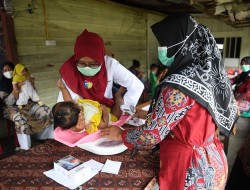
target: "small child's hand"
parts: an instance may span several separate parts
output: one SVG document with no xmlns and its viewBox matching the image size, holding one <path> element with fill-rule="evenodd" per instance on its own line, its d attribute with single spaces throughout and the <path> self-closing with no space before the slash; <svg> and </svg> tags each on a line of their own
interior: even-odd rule
<svg viewBox="0 0 250 190">
<path fill-rule="evenodd" d="M 62 83 L 62 79 L 59 79 L 57 83 L 57 86 L 61 89 L 62 89 L 66 88 L 63 82 Z"/>
</svg>

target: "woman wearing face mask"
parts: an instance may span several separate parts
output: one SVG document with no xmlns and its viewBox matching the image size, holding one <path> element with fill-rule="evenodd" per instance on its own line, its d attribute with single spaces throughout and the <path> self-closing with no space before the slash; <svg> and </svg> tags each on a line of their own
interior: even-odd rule
<svg viewBox="0 0 250 190">
<path fill-rule="evenodd" d="M 250 57 L 248 56 L 241 59 L 241 61 L 240 66 L 241 64 L 242 73 L 235 77 L 231 79 L 231 84 L 236 86 L 235 87 L 234 90 L 234 94 L 238 104 L 240 112 L 244 116 L 250 117 L 250 112 L 248 115 L 247 112 L 249 111 L 250 107 Z"/>
<path fill-rule="evenodd" d="M 105 55 L 105 49 L 103 40 L 97 33 L 89 32 L 85 29 L 76 39 L 74 50 L 74 55 L 65 62 L 60 69 L 60 74 L 74 102 L 78 97 L 94 100 L 109 107 L 114 107 L 114 98 L 112 92 L 113 83 L 116 83 L 126 88 L 126 92 L 123 97 L 126 105 L 131 105 L 136 106 L 144 87 L 141 81 L 124 67 L 116 60 L 109 56 Z M 58 101 L 63 101 L 63 97 L 60 91 Z"/>
<path fill-rule="evenodd" d="M 15 123 L 15 128 L 20 146 L 21 149 L 28 149 L 31 147 L 31 143 L 30 134 L 37 134 L 38 139 L 53 139 L 53 121 L 50 108 L 44 105 L 40 106 L 40 105 L 34 102 L 30 101 L 21 110 L 16 106 L 16 102 L 18 97 L 18 93 L 13 90 L 12 79 L 14 67 L 13 63 L 6 61 L 0 65 L 2 76 L 0 80 L 0 98 L 2 103 L 1 107 L 3 114 L 4 118 L 11 120 Z"/>
<path fill-rule="evenodd" d="M 250 133 L 248 133 L 246 140 L 242 146 L 240 148 L 237 153 L 237 157 L 236 158 L 231 172 L 229 178 L 226 188 L 227 190 L 244 189 L 250 189 L 250 169 L 249 171 L 250 165 Z M 235 87 L 234 94 L 238 104 L 240 112 L 241 112 L 241 116 L 246 117 L 250 117 L 250 78 L 250 57 L 248 56 L 241 59 L 241 61 L 240 66 L 241 64 L 242 73 L 235 77 L 231 79 L 232 84 L 235 84 Z"/>
<path fill-rule="evenodd" d="M 155 95 L 148 112 L 138 110 L 135 115 L 146 118 L 145 125 L 131 130 L 122 130 L 114 126 L 102 130 L 102 136 L 108 138 L 115 140 L 123 140 L 125 145 L 129 148 L 159 145 L 160 149 L 160 167 L 158 179 L 161 190 L 205 189 L 213 190 L 216 189 L 224 190 L 227 178 L 228 170 L 227 162 L 222 143 L 215 134 L 217 128 L 226 135 L 229 135 L 237 118 L 237 107 L 225 69 L 219 50 L 213 37 L 208 28 L 196 22 L 192 16 L 185 14 L 175 14 L 170 16 L 155 24 L 151 28 L 161 47 L 158 53 L 159 58 L 162 64 L 169 67 L 168 72 L 161 81 L 156 90 Z"/>
</svg>

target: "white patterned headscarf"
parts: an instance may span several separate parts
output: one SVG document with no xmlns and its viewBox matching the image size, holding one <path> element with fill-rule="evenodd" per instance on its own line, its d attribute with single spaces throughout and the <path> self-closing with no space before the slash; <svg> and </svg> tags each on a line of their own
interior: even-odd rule
<svg viewBox="0 0 250 190">
<path fill-rule="evenodd" d="M 169 47 L 184 40 L 189 36 L 184 45 L 180 44 L 169 49 L 167 55 L 170 58 L 180 47 L 181 49 L 175 57 L 173 64 L 170 67 L 165 77 L 161 82 L 158 88 L 152 105 L 150 109 L 151 110 L 159 96 L 160 90 L 162 86 L 170 86 L 180 90 L 187 95 L 195 100 L 207 109 L 213 118 L 217 126 L 222 133 L 226 135 L 229 135 L 237 117 L 237 107 L 231 87 L 225 68 L 224 64 L 221 59 L 221 55 L 214 38 L 207 27 L 197 23 L 193 17 L 187 14 L 177 14 L 175 15 L 171 15 L 159 22 L 151 26 L 152 30 L 160 45 Z M 197 113 L 197 117 L 199 117 L 199 113 Z"/>
</svg>

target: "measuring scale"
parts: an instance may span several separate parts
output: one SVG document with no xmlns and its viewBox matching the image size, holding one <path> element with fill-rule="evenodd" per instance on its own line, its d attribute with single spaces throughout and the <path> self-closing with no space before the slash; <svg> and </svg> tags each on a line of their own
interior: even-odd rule
<svg viewBox="0 0 250 190">
<path fill-rule="evenodd" d="M 124 145 L 123 141 L 113 141 L 106 138 L 102 138 L 101 136 L 101 132 L 99 129 L 98 131 L 91 134 L 87 134 L 86 130 L 79 132 L 74 132 L 70 130 L 63 130 L 59 127 L 57 127 L 54 132 L 54 139 L 68 146 L 73 147 L 77 146 L 78 147 L 98 155 L 112 155 L 120 153 L 126 150 L 128 148 Z M 135 118 L 131 119 L 131 117 L 135 112 L 135 108 L 132 106 L 128 106 L 122 105 L 121 108 L 124 113 L 127 113 L 122 115 L 118 121 L 109 124 L 115 126 L 120 127 L 126 123 L 130 124 L 131 125 L 137 126 L 141 125 L 145 123 L 145 120 L 139 119 L 140 118 Z M 148 110 L 148 106 L 145 106 L 147 107 L 141 109 Z"/>
</svg>

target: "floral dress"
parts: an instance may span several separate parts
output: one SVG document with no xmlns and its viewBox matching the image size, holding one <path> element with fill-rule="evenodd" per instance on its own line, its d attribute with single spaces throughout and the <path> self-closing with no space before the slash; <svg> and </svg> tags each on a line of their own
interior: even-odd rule
<svg viewBox="0 0 250 190">
<path fill-rule="evenodd" d="M 16 101 L 15 97 L 12 94 L 12 93 L 8 95 L 8 94 L 2 91 L 0 91 L 0 98 L 4 101 L 5 105 L 3 109 L 4 118 L 8 119 L 14 122 L 15 124 L 16 133 L 19 134 L 35 134 L 43 132 L 45 128 L 49 127 L 54 124 L 53 123 L 53 118 L 51 113 L 51 109 L 48 106 L 44 105 L 41 106 L 35 102 L 29 101 L 27 105 L 26 105 L 22 107 L 24 108 L 20 109 L 15 105 Z"/>
<path fill-rule="evenodd" d="M 216 190 L 221 190 L 225 188 L 228 171 L 227 161 L 222 144 L 215 134 L 216 127 L 211 116 L 205 108 L 199 104 L 193 99 L 187 96 L 180 91 L 166 86 L 161 92 L 157 102 L 153 102 L 153 108 L 152 112 L 148 114 L 145 126 L 132 130 L 123 130 L 122 137 L 125 143 L 129 148 L 147 146 L 151 146 L 160 143 L 160 169 L 158 178 L 160 187 L 161 190 L 195 190 L 199 189 Z"/>
</svg>

